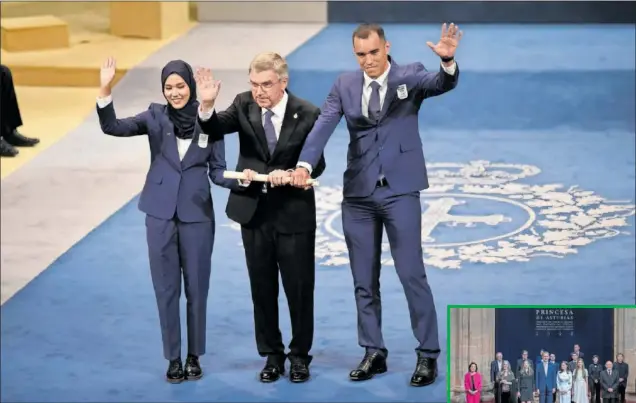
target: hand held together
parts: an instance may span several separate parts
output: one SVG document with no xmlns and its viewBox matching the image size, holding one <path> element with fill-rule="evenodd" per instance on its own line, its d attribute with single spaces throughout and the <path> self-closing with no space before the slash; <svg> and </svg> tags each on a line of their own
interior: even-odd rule
<svg viewBox="0 0 636 403">
<path fill-rule="evenodd" d="M 308 189 L 314 186 L 318 186 L 318 181 L 311 178 L 307 170 L 303 168 L 298 168 L 294 171 L 274 170 L 269 175 L 259 174 L 252 170 L 246 169 L 242 172 L 224 171 L 224 178 L 231 179 L 236 179 L 240 181 L 242 186 L 247 186 L 252 182 L 269 182 L 272 187 L 287 185 L 305 189 Z"/>
</svg>

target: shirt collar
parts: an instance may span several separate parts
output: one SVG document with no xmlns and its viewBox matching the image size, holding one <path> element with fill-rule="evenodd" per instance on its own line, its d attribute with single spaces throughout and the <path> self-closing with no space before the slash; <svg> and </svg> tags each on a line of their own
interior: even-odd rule
<svg viewBox="0 0 636 403">
<path fill-rule="evenodd" d="M 286 110 L 286 108 L 288 101 L 288 95 L 286 91 L 285 91 L 282 98 L 279 102 L 278 104 L 271 108 L 271 110 L 274 114 L 276 116 L 283 118 Z M 262 116 L 266 113 L 268 109 L 262 108 L 261 109 Z"/>
<path fill-rule="evenodd" d="M 388 78 L 388 75 L 391 68 L 391 64 L 392 63 L 388 62 L 388 67 L 384 73 L 376 79 L 372 79 L 372 78 L 368 76 L 366 72 L 364 72 L 364 87 L 367 88 L 373 81 L 378 82 L 381 86 L 385 85 Z"/>
</svg>

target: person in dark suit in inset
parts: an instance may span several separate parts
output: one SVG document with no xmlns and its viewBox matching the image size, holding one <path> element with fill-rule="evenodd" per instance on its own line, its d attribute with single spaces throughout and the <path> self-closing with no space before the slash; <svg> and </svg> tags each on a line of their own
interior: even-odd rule
<svg viewBox="0 0 636 403">
<path fill-rule="evenodd" d="M 602 366 L 599 362 L 599 358 L 597 355 L 593 355 L 593 360 L 588 369 L 588 384 L 590 388 L 590 395 L 591 393 L 590 403 L 600 403 L 601 396 L 601 392 L 600 375 L 603 370 Z"/>
<path fill-rule="evenodd" d="M 495 396 L 496 403 L 499 403 L 499 384 L 500 383 L 496 382 L 497 376 L 502 370 L 503 366 L 503 354 L 500 352 L 496 352 L 496 359 L 491 362 L 490 371 L 490 379 L 493 384 L 493 393 Z"/>
<path fill-rule="evenodd" d="M 604 403 L 616 403 L 618 397 L 619 375 L 618 371 L 614 369 L 612 361 L 608 360 L 605 365 L 606 369 L 600 373 L 601 392 L 601 396 Z"/>
<path fill-rule="evenodd" d="M 151 276 L 159 312 L 164 356 L 169 362 L 165 378 L 172 383 L 199 379 L 203 374 L 198 358 L 206 352 L 206 314 L 215 226 L 215 220 L 209 180 L 221 185 L 228 185 L 235 182 L 223 179 L 224 163 L 224 145 L 222 141 L 210 141 L 211 134 L 203 133 L 197 125 L 196 85 L 191 67 L 182 60 L 170 61 L 161 71 L 161 85 L 167 104 L 152 103 L 147 110 L 135 116 L 122 119 L 116 117 L 111 92 L 111 84 L 115 75 L 115 60 L 110 58 L 102 65 L 100 95 L 97 101 L 97 111 L 102 132 L 115 137 L 148 136 L 151 156 L 151 163 L 139 201 L 139 207 L 146 215 L 146 230 Z M 184 367 L 181 356 L 180 298 L 183 279 L 187 304 L 187 356 Z"/>
<path fill-rule="evenodd" d="M 535 370 L 535 385 L 540 403 L 549 403 L 552 399 L 552 395 L 556 390 L 556 377 L 557 367 L 549 362 L 549 352 L 543 352 L 542 361 L 537 366 Z"/>
<path fill-rule="evenodd" d="M 620 352 L 617 356 L 613 366 L 617 371 L 619 375 L 618 395 L 619 403 L 625 403 L 625 394 L 627 386 L 628 379 L 629 373 L 629 367 L 628 363 L 624 362 L 624 355 Z"/>
<path fill-rule="evenodd" d="M 267 52 L 256 56 L 250 64 L 249 75 L 251 90 L 238 95 L 226 111 L 216 112 L 213 104 L 203 105 L 209 114 L 199 122 L 206 132 L 225 134 L 238 132 L 240 147 L 237 170 L 245 172 L 246 180 L 230 192 L 226 212 L 229 218 L 240 224 L 254 308 L 255 337 L 258 354 L 267 359 L 259 377 L 262 382 L 274 382 L 285 373 L 285 363 L 288 358 L 290 365 L 289 379 L 293 382 L 306 382 L 310 376 L 309 366 L 312 360 L 310 352 L 313 343 L 314 315 L 316 207 L 314 189 L 304 190 L 288 185 L 291 170 L 295 167 L 306 137 L 320 113 L 319 108 L 287 91 L 289 77 L 287 62 L 277 53 Z M 293 336 L 286 354 L 279 326 L 279 272 L 288 302 Z M 318 178 L 327 166 L 321 154 L 317 168 L 311 178 Z M 203 83 L 213 81 L 210 71 L 201 70 L 196 74 Z M 255 174 L 269 174 L 269 181 L 265 183 L 251 181 Z"/>
</svg>

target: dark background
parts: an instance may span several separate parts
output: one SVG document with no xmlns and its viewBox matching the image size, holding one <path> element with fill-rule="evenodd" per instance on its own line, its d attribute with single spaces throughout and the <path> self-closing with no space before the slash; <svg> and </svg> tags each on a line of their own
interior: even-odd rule
<svg viewBox="0 0 636 403">
<path fill-rule="evenodd" d="M 612 308 L 582 308 L 574 309 L 574 327 L 575 331 L 573 337 L 569 332 L 565 332 L 560 336 L 552 331 L 549 337 L 545 331 L 536 336 L 535 325 L 535 308 L 497 308 L 495 314 L 495 347 L 497 352 L 502 352 L 504 358 L 510 362 L 513 370 L 516 366 L 516 361 L 521 355 L 521 350 L 528 350 L 530 359 L 535 362 L 542 348 L 556 355 L 556 359 L 558 363 L 564 360 L 569 361 L 574 344 L 579 344 L 583 353 L 586 367 L 591 363 L 593 354 L 599 355 L 601 363 L 613 359 L 614 325 L 614 313 Z"/>
<path fill-rule="evenodd" d="M 460 23 L 636 23 L 636 2 L 632 1 L 328 1 L 328 23 L 352 23 L 365 22 L 388 23 L 438 23 L 442 21 Z"/>
</svg>

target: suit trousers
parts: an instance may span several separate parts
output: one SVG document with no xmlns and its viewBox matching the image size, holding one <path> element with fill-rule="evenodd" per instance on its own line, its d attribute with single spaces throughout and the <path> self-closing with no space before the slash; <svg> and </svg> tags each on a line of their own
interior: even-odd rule
<svg viewBox="0 0 636 403">
<path fill-rule="evenodd" d="M 619 383 L 618 390 L 618 399 L 619 403 L 625 403 L 626 384 L 624 383 Z"/>
<path fill-rule="evenodd" d="M 314 324 L 315 251 L 315 230 L 293 233 L 280 232 L 273 221 L 271 212 L 275 207 L 269 194 L 262 194 L 256 212 L 252 220 L 241 229 L 252 295 L 256 345 L 259 355 L 263 357 L 271 356 L 280 358 L 286 356 L 279 324 L 279 272 L 287 299 L 292 331 L 292 337 L 289 347 L 289 354 L 295 356 L 311 360 L 309 353 L 313 344 Z"/>
<path fill-rule="evenodd" d="M 548 403 L 552 402 L 553 398 L 553 396 L 552 389 L 548 389 L 548 388 L 544 386 L 539 392 L 539 399 L 540 403 Z M 557 398 L 558 400 L 558 395 Z"/>
<path fill-rule="evenodd" d="M 601 403 L 601 388 L 600 381 L 595 383 L 594 383 L 593 379 L 590 383 L 590 390 L 591 394 L 590 403 Z"/>
<path fill-rule="evenodd" d="M 146 215 L 146 224 L 151 276 L 157 303 L 162 336 L 164 357 L 170 361 L 181 357 L 181 339 L 180 298 L 183 278 L 186 299 L 188 354 L 200 356 L 206 353 L 206 323 L 207 305 L 211 268 L 211 258 L 213 247 L 215 228 L 215 222 L 184 223 L 176 218 L 165 220 Z"/>
<path fill-rule="evenodd" d="M 0 65 L 0 106 L 1 136 L 9 134 L 18 127 L 22 126 L 22 120 L 11 72 L 5 65 Z"/>
<path fill-rule="evenodd" d="M 372 195 L 358 198 L 346 197 L 342 204 L 342 222 L 345 239 L 348 249 L 354 285 L 358 319 L 358 344 L 369 352 L 378 352 L 384 356 L 388 354 L 381 331 L 382 315 L 380 294 L 381 246 L 383 229 L 386 229 L 392 256 L 397 274 L 403 287 L 408 306 L 413 333 L 418 342 L 417 353 L 430 358 L 438 358 L 440 351 L 438 336 L 437 316 L 432 292 L 428 282 L 423 260 L 421 229 L 421 205 L 419 192 L 399 195 L 393 194 L 389 186 L 377 187 Z"/>
</svg>

